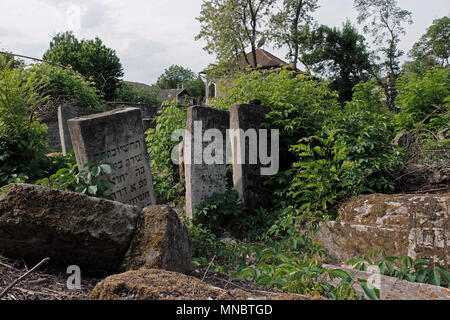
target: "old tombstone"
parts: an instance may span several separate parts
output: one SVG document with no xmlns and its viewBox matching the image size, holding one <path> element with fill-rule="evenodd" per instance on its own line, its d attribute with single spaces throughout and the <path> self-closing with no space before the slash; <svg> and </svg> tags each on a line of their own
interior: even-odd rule
<svg viewBox="0 0 450 320">
<path fill-rule="evenodd" d="M 224 193 L 226 189 L 226 136 L 229 125 L 229 112 L 211 108 L 196 106 L 188 108 L 187 133 L 184 143 L 185 167 L 186 191 L 186 208 L 187 216 L 192 218 L 195 209 L 215 193 Z"/>
<path fill-rule="evenodd" d="M 103 111 L 89 109 L 73 106 L 64 105 L 58 108 L 58 122 L 60 142 L 63 155 L 65 156 L 69 151 L 73 149 L 67 121 L 74 118 L 85 116 L 102 112 Z"/>
<path fill-rule="evenodd" d="M 155 129 L 156 127 L 156 122 L 154 118 L 144 118 L 143 120 L 144 132 L 145 132 L 150 129 Z"/>
<path fill-rule="evenodd" d="M 144 137 L 141 112 L 138 108 L 124 108 L 98 114 L 68 120 L 72 143 L 79 168 L 88 162 L 97 162 L 101 156 L 106 156 L 105 161 L 114 164 L 116 169 L 106 178 L 110 185 L 109 193 L 114 200 L 123 203 L 143 207 L 156 204 L 150 167 L 150 162 L 148 157 Z"/>
<path fill-rule="evenodd" d="M 233 182 L 234 188 L 238 193 L 240 198 L 248 209 L 254 210 L 267 205 L 270 198 L 270 193 L 266 190 L 261 172 L 263 167 L 260 156 L 261 152 L 260 147 L 265 143 L 266 147 L 265 151 L 269 150 L 270 142 L 269 134 L 263 137 L 260 131 L 262 122 L 264 122 L 266 114 L 270 111 L 269 107 L 258 105 L 260 104 L 238 104 L 230 107 L 230 117 L 231 141 L 233 156 Z"/>
</svg>

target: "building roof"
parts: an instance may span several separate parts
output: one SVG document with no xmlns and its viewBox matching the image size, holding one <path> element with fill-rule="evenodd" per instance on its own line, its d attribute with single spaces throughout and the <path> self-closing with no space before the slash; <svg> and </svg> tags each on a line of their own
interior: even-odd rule
<svg viewBox="0 0 450 320">
<path fill-rule="evenodd" d="M 257 66 L 260 68 L 275 68 L 287 65 L 287 63 L 270 53 L 263 49 L 259 48 L 254 52 L 256 52 Z M 252 52 L 251 52 L 246 55 L 247 59 L 249 63 L 248 64 L 244 56 L 241 56 L 239 63 L 241 67 L 254 66 L 254 60 Z"/>
<path fill-rule="evenodd" d="M 185 93 L 187 93 L 185 89 L 161 89 L 158 95 L 158 100 L 162 102 L 168 100 L 169 100 L 169 96 L 173 99 L 174 99 L 178 98 L 180 94 Z"/>
</svg>

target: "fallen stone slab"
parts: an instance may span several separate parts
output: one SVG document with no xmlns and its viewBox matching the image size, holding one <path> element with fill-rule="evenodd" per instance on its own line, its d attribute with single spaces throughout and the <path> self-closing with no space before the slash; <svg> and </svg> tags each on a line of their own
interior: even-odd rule
<svg viewBox="0 0 450 320">
<path fill-rule="evenodd" d="M 450 290 L 446 288 L 420 283 L 414 283 L 383 275 L 377 275 L 373 273 L 355 270 L 348 267 L 339 267 L 332 265 L 323 265 L 323 267 L 330 269 L 342 269 L 348 271 L 353 272 L 355 276 L 354 278 L 357 282 L 358 279 L 367 280 L 375 285 L 380 291 L 380 300 L 450 300 Z M 368 299 L 360 285 L 357 283 L 354 287 L 358 295 L 367 299 Z M 339 279 L 331 281 L 332 284 L 338 285 Z"/>
<path fill-rule="evenodd" d="M 398 256 L 407 255 L 415 259 L 426 259 L 450 268 L 450 221 L 449 217 L 450 211 L 450 192 L 441 194 L 401 195 L 383 195 L 379 194 L 358 196 L 351 199 L 342 205 L 339 210 L 340 221 L 325 223 L 314 239 L 321 242 L 329 255 L 328 263 L 341 264 L 353 257 L 359 256 L 368 252 L 383 248 L 387 250 L 388 254 Z"/>
<path fill-rule="evenodd" d="M 90 295 L 90 300 L 310 300 L 313 298 L 307 296 L 292 294 L 270 292 L 258 293 L 237 289 L 229 290 L 210 285 L 194 277 L 170 271 L 157 269 L 132 271 L 121 274 L 113 275 L 98 283 Z"/>
<path fill-rule="evenodd" d="M 30 263 L 36 262 L 46 257 L 52 258 L 50 264 L 66 268 L 71 265 L 76 265 L 80 267 L 83 274 L 93 271 L 101 271 L 114 272 L 121 264 L 130 245 L 135 229 L 139 212 L 137 207 L 75 193 L 62 191 L 29 184 L 15 184 L 7 191 L 0 195 L 0 252 L 6 256 L 16 258 L 23 258 Z"/>
<path fill-rule="evenodd" d="M 191 266 L 192 252 L 192 242 L 187 229 L 180 219 L 175 211 L 168 206 L 150 206 L 145 208 L 140 216 L 137 231 L 131 246 L 127 268 L 127 270 L 150 269 L 162 269 L 184 273 L 190 270 Z"/>
</svg>

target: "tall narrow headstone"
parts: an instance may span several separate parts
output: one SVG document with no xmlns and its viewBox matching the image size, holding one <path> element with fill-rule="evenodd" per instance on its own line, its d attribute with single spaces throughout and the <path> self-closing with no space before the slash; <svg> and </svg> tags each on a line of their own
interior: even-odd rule
<svg viewBox="0 0 450 320">
<path fill-rule="evenodd" d="M 68 121 L 71 138 L 77 161 L 80 168 L 87 162 L 97 162 L 101 156 L 106 155 L 105 162 L 113 163 L 117 169 L 106 178 L 110 185 L 109 195 L 116 201 L 127 204 L 143 207 L 156 204 L 150 165 L 145 143 L 141 111 L 136 108 L 124 108 L 89 116 L 72 119 Z"/>
<path fill-rule="evenodd" d="M 233 156 L 233 182 L 234 188 L 238 193 L 240 198 L 248 209 L 254 210 L 268 205 L 271 197 L 264 185 L 264 181 L 261 172 L 262 165 L 261 164 L 259 154 L 261 142 L 266 144 L 269 151 L 270 139 L 269 135 L 265 136 L 266 141 L 261 141 L 260 131 L 262 123 L 264 122 L 266 114 L 270 111 L 269 107 L 253 104 L 239 104 L 230 107 L 230 132 L 234 132 L 237 134 L 231 136 L 231 141 Z M 240 156 L 237 155 L 240 151 Z"/>
<path fill-rule="evenodd" d="M 226 189 L 226 132 L 229 126 L 229 112 L 212 108 L 196 106 L 188 108 L 187 132 L 187 136 L 184 143 L 185 167 L 186 191 L 186 208 L 187 216 L 192 218 L 195 209 L 207 200 L 215 193 L 224 193 Z M 218 161 L 212 161 L 211 155 Z"/>
<path fill-rule="evenodd" d="M 73 149 L 69 130 L 68 126 L 67 121 L 74 118 L 90 115 L 103 112 L 102 111 L 83 108 L 80 107 L 63 105 L 58 108 L 58 118 L 59 134 L 62 152 L 64 156 L 71 150 Z"/>
</svg>

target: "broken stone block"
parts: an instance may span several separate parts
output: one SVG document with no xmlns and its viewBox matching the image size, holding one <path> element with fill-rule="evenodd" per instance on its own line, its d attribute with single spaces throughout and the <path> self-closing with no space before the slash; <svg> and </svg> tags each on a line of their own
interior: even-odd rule
<svg viewBox="0 0 450 320">
<path fill-rule="evenodd" d="M 214 286 L 194 277 L 166 270 L 152 269 L 148 270 L 129 271 L 125 273 L 111 276 L 98 283 L 90 295 L 90 300 L 199 300 L 307 300 L 314 300 L 310 297 L 296 294 L 289 294 L 267 290 L 249 292 L 241 289 L 227 288 L 226 283 L 224 288 Z"/>
<path fill-rule="evenodd" d="M 147 269 L 162 269 L 184 273 L 190 270 L 191 266 L 192 252 L 192 243 L 187 229 L 178 216 L 169 206 L 151 206 L 143 209 L 142 213 L 139 219 L 138 228 L 131 247 L 127 268 L 128 270 Z"/>
<path fill-rule="evenodd" d="M 408 255 L 414 259 L 427 259 L 448 267 L 450 263 L 449 228 L 450 224 L 449 215 L 450 192 L 440 194 L 415 194 L 383 195 L 379 194 L 358 196 L 351 199 L 342 205 L 339 210 L 340 221 L 325 224 L 316 236 L 316 240 L 323 243 L 330 256 L 330 263 L 342 263 L 349 259 L 378 249 L 385 248 L 390 256 Z"/>
<path fill-rule="evenodd" d="M 0 195 L 0 252 L 6 256 L 14 258 L 23 258 L 31 264 L 39 261 L 46 257 L 50 257 L 50 264 L 66 268 L 71 265 L 76 265 L 80 267 L 82 272 L 101 271 L 114 272 L 121 264 L 130 245 L 136 225 L 139 211 L 135 206 L 130 206 L 102 199 L 94 198 L 81 194 L 57 190 L 29 184 L 15 184 L 7 191 Z"/>
</svg>

